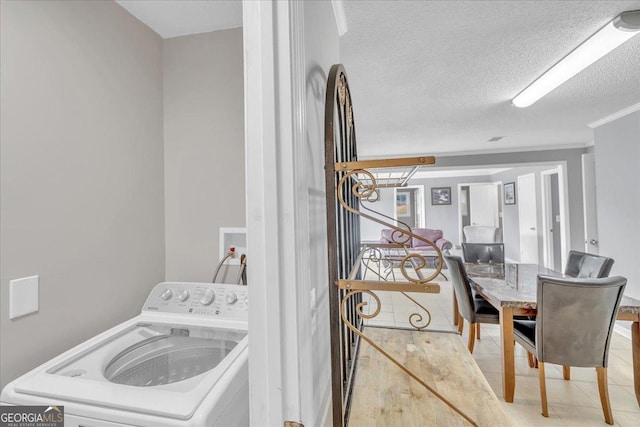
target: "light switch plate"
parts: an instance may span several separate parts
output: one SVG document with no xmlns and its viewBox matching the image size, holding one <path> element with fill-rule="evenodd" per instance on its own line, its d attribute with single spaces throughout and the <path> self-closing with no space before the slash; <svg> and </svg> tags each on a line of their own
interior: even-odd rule
<svg viewBox="0 0 640 427">
<path fill-rule="evenodd" d="M 11 280 L 10 283 L 10 297 L 9 318 L 12 319 L 35 312 L 39 311 L 39 276 L 34 276 Z"/>
</svg>

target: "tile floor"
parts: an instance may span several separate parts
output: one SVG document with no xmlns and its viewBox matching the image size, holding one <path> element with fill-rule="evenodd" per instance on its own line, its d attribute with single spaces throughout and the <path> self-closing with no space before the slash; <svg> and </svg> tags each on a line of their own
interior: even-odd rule
<svg viewBox="0 0 640 427">
<path fill-rule="evenodd" d="M 529 368 L 527 363 L 526 352 L 516 344 L 516 386 L 514 403 L 507 403 L 502 400 L 501 377 L 501 367 L 498 325 L 481 325 L 481 339 L 476 341 L 473 356 L 501 402 L 505 411 L 515 426 L 606 426 L 600 404 L 595 369 L 571 368 L 571 381 L 562 380 L 562 367 L 546 364 L 547 392 L 549 407 L 549 418 L 542 417 L 539 397 L 538 370 Z M 640 427 L 640 410 L 633 389 L 633 374 L 630 339 L 614 333 L 609 356 L 609 390 L 615 425 L 627 427 Z M 452 292 L 450 283 L 440 277 L 441 292 L 437 294 L 409 294 L 428 309 L 432 317 L 428 329 L 443 330 L 452 330 Z M 418 312 L 414 303 L 400 293 L 390 292 L 378 292 L 382 307 L 380 314 L 369 322 L 373 324 L 398 327 L 411 327 L 408 320 L 411 313 Z M 466 321 L 462 339 L 467 343 L 468 325 Z"/>
</svg>

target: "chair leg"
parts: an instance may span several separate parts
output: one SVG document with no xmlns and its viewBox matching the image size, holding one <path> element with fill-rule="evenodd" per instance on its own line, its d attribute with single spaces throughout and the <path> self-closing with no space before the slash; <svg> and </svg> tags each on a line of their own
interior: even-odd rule
<svg viewBox="0 0 640 427">
<path fill-rule="evenodd" d="M 460 315 L 458 315 L 458 330 L 459 334 L 462 334 L 464 325 L 464 318 Z"/>
<path fill-rule="evenodd" d="M 454 326 L 459 324 L 459 312 L 457 303 L 457 299 L 456 294 L 454 289 L 453 294 L 453 320 Z"/>
<path fill-rule="evenodd" d="M 570 366 L 563 366 L 563 376 L 564 380 L 570 380 Z"/>
<path fill-rule="evenodd" d="M 482 324 L 478 323 L 476 325 L 476 338 L 479 340 L 481 338 L 480 333 L 480 325 Z"/>
<path fill-rule="evenodd" d="M 533 354 L 528 351 L 527 352 L 527 356 L 528 364 L 530 368 L 534 368 L 535 366 Z"/>
<path fill-rule="evenodd" d="M 473 353 L 474 346 L 475 342 L 476 324 L 471 323 L 469 329 L 468 346 L 470 353 Z"/>
<path fill-rule="evenodd" d="M 544 417 L 548 417 L 548 409 L 546 389 L 546 383 L 544 367 L 544 363 L 539 361 L 538 363 L 539 371 L 539 375 L 540 391 L 542 410 L 542 414 Z"/>
<path fill-rule="evenodd" d="M 599 392 L 602 407 L 606 423 L 612 425 L 614 424 L 612 412 L 610 403 L 608 390 L 607 369 L 606 367 L 596 367 Z"/>
</svg>

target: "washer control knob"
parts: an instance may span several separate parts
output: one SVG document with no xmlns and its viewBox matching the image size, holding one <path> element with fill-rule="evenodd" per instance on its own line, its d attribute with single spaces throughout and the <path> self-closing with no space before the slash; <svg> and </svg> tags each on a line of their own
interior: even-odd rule
<svg viewBox="0 0 640 427">
<path fill-rule="evenodd" d="M 210 305 L 215 299 L 215 292 L 211 289 L 207 289 L 204 295 L 200 300 L 201 305 Z"/>
<path fill-rule="evenodd" d="M 183 302 L 190 298 L 190 294 L 189 290 L 181 290 L 179 291 L 178 292 L 178 299 Z"/>
<path fill-rule="evenodd" d="M 168 300 L 173 296 L 173 292 L 171 289 L 167 288 L 161 292 L 160 297 L 164 300 Z"/>
<path fill-rule="evenodd" d="M 235 304 L 237 302 L 238 298 L 237 294 L 235 292 L 231 292 L 226 295 L 226 303 L 229 305 Z"/>
</svg>

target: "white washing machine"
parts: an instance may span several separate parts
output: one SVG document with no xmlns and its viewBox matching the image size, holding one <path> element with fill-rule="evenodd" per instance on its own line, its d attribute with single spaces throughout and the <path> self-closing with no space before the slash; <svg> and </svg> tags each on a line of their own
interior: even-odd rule
<svg viewBox="0 0 640 427">
<path fill-rule="evenodd" d="M 246 286 L 223 284 L 166 282 L 155 286 L 145 302 L 141 314 L 75 347 L 8 384 L 0 395 L 0 403 L 4 405 L 64 405 L 65 427 L 93 427 L 138 426 L 160 427 L 191 426 L 198 427 L 221 426 L 249 426 L 248 365 L 248 306 Z"/>
</svg>

